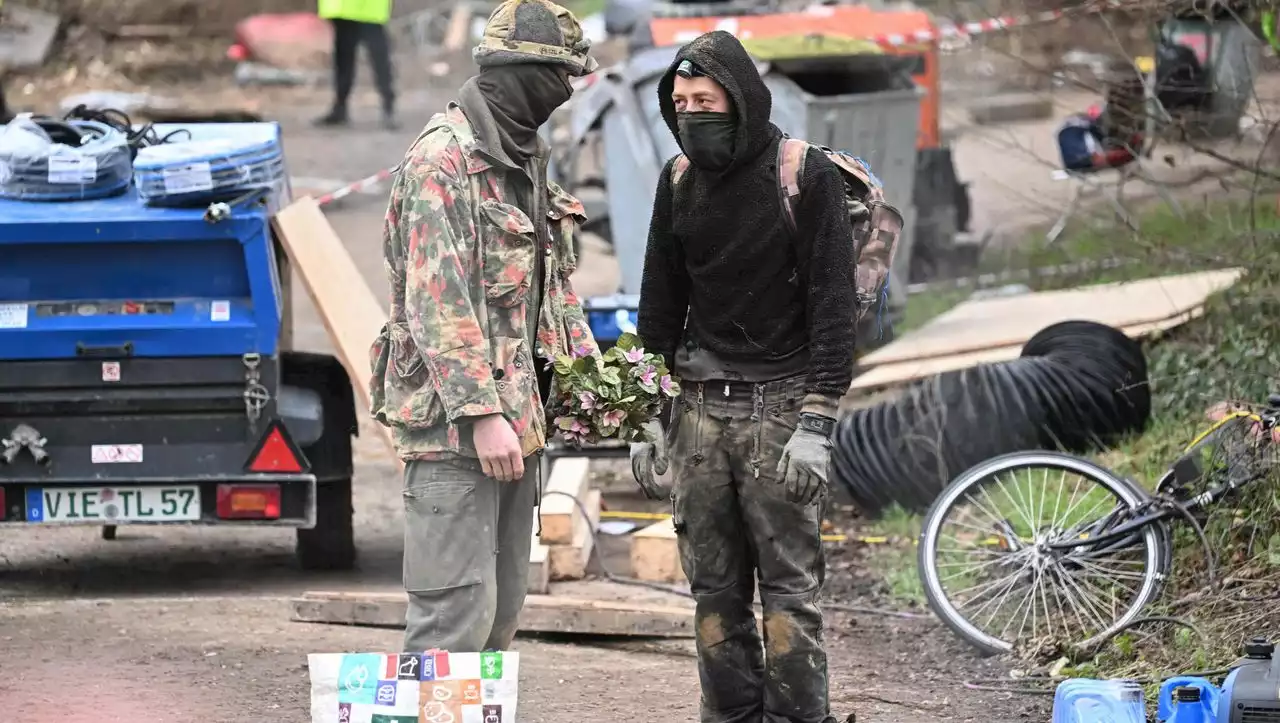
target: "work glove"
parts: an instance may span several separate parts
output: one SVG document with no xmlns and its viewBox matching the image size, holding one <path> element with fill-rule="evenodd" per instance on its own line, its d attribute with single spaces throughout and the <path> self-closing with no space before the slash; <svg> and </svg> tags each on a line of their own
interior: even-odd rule
<svg viewBox="0 0 1280 723">
<path fill-rule="evenodd" d="M 657 478 L 666 472 L 669 464 L 669 454 L 664 431 L 660 422 L 656 419 L 648 422 L 642 428 L 648 441 L 632 443 L 630 447 L 630 459 L 633 475 L 646 497 L 652 500 L 665 500 L 670 498 L 670 489 Z"/>
<path fill-rule="evenodd" d="M 820 433 L 798 428 L 793 434 L 784 449 L 777 467 L 780 482 L 785 485 L 787 500 L 807 505 L 812 503 L 826 487 L 831 453 L 831 441 Z"/>
</svg>

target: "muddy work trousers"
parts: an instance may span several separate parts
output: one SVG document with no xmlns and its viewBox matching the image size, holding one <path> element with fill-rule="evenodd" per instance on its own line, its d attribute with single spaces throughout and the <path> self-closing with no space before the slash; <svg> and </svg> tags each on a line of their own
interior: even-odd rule
<svg viewBox="0 0 1280 723">
<path fill-rule="evenodd" d="M 513 640 L 526 594 L 534 507 L 538 482 L 538 457 L 526 458 L 524 478 L 513 482 L 500 482 L 485 476 L 474 461 L 444 462 L 413 461 L 406 464 L 403 495 L 406 515 L 403 574 L 408 600 L 403 648 L 406 653 L 434 649 L 465 653 L 508 648 Z"/>
<path fill-rule="evenodd" d="M 820 537 L 821 501 L 806 506 L 788 500 L 776 464 L 796 427 L 804 394 L 802 378 L 761 384 L 733 382 L 684 383 L 671 426 L 674 519 L 682 565 L 696 600 L 696 638 L 702 694 L 701 723 L 819 723 L 829 716 L 827 662 L 822 640 L 823 619 L 817 601 L 824 579 L 825 563 Z M 753 611 L 757 575 L 763 612 L 763 644 Z"/>
</svg>

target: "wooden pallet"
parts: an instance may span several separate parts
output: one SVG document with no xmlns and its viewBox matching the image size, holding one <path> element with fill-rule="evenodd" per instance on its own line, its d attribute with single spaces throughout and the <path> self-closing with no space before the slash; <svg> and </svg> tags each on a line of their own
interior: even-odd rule
<svg viewBox="0 0 1280 723">
<path fill-rule="evenodd" d="M 693 638 L 693 607 L 563 597 L 556 595 L 528 595 L 521 614 L 519 630 L 523 632 L 570 634 L 594 636 L 626 636 L 680 638 Z M 291 600 L 292 620 L 300 622 L 403 629 L 407 604 L 406 594 L 391 592 L 342 592 L 314 591 Z"/>
<path fill-rule="evenodd" d="M 630 547 L 631 576 L 640 580 L 662 583 L 684 583 L 686 579 L 681 565 L 673 519 L 667 518 L 636 532 L 631 536 Z"/>
</svg>

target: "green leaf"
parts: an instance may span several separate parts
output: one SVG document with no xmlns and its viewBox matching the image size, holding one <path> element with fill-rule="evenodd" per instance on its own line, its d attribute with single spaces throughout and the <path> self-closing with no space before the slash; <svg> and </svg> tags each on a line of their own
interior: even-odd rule
<svg viewBox="0 0 1280 723">
<path fill-rule="evenodd" d="M 569 355 L 558 355 L 555 360 L 554 365 L 554 370 L 558 375 L 566 376 L 570 374 L 574 361 Z"/>
<path fill-rule="evenodd" d="M 603 354 L 602 359 L 606 362 L 620 362 L 624 360 L 624 351 L 616 346 L 611 348 Z"/>
<path fill-rule="evenodd" d="M 641 346 L 642 342 L 640 338 L 634 334 L 630 333 L 624 333 L 615 341 L 615 347 L 625 351 L 629 351 Z"/>
<path fill-rule="evenodd" d="M 622 385 L 622 379 L 618 372 L 618 370 L 614 368 L 606 368 L 601 372 L 600 377 L 602 381 L 616 387 Z"/>
</svg>

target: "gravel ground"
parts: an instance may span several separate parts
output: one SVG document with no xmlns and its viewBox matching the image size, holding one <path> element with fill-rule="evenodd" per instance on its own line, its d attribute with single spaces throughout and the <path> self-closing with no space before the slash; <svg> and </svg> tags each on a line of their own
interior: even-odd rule
<svg viewBox="0 0 1280 723">
<path fill-rule="evenodd" d="M 357 445 L 356 521 L 361 560 L 357 572 L 309 576 L 294 569 L 290 531 L 121 527 L 117 541 L 101 541 L 97 529 L 0 529 L 0 708 L 3 720 L 17 723 L 304 722 L 308 720 L 307 652 L 394 650 L 400 642 L 396 631 L 289 623 L 287 596 L 311 589 L 395 588 L 399 583 L 402 521 L 395 466 L 374 430 L 365 421 Z M 834 615 L 829 631 L 834 712 L 872 723 L 921 723 L 939 721 L 1015 721 L 1045 714 L 1039 699 L 965 691 L 961 681 L 1004 675 L 998 663 L 978 660 L 930 620 Z M 536 723 L 586 719 L 598 723 L 629 723 L 642 708 L 649 720 L 696 721 L 698 680 L 688 646 L 657 654 L 521 638 L 516 647 L 522 652 L 521 720 Z M 324 109 L 322 94 L 282 110 L 292 174 L 314 178 L 356 179 L 395 162 L 433 106 L 430 93 L 406 94 L 402 112 L 406 130 L 394 133 L 377 131 L 374 100 L 363 94 L 356 128 L 344 132 L 311 130 L 305 120 Z M 383 196 L 357 195 L 331 212 L 331 220 L 374 289 L 383 289 L 380 240 Z M 607 292 L 616 277 L 616 261 L 590 246 L 577 282 L 584 293 Z M 300 294 L 295 300 L 298 348 L 332 349 L 310 301 Z M 610 564 L 621 556 L 611 540 Z M 845 581 L 832 589 L 862 589 Z"/>
</svg>

